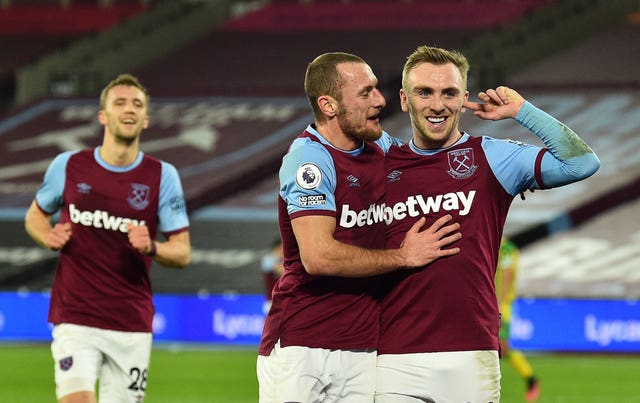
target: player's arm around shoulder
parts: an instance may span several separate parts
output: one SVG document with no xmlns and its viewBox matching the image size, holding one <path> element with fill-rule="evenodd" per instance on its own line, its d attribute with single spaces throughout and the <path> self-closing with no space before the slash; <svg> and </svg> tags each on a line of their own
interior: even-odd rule
<svg viewBox="0 0 640 403">
<path fill-rule="evenodd" d="M 292 226 L 299 246 L 301 259 L 306 271 L 312 275 L 318 275 L 348 277 L 365 277 L 382 274 L 401 269 L 415 269 L 426 265 L 437 259 L 459 253 L 460 249 L 451 245 L 462 237 L 459 223 L 451 223 L 452 217 L 448 215 L 440 218 L 426 229 L 422 229 L 426 221 L 424 217 L 417 221 L 407 233 L 401 247 L 397 249 L 367 249 L 337 241 L 333 236 L 336 224 L 335 217 L 318 215 L 299 216 L 292 220 Z"/>
<path fill-rule="evenodd" d="M 390 134 L 385 131 L 384 130 L 382 136 L 377 140 L 375 142 L 383 151 L 386 154 L 392 146 L 400 146 L 407 142 L 397 137 L 390 136 Z"/>
</svg>

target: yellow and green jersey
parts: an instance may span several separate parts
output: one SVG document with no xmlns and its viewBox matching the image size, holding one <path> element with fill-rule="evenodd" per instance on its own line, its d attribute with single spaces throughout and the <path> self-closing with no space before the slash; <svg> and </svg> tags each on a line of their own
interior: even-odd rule
<svg viewBox="0 0 640 403">
<path fill-rule="evenodd" d="M 504 237 L 502 237 L 495 279 L 496 291 L 497 295 L 503 322 L 509 322 L 511 315 L 511 305 L 516 297 L 516 283 L 520 254 L 518 247 L 511 241 Z"/>
</svg>

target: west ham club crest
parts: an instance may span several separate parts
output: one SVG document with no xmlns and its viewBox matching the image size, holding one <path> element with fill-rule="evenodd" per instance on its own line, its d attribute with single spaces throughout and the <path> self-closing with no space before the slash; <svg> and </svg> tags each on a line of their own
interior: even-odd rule
<svg viewBox="0 0 640 403">
<path fill-rule="evenodd" d="M 60 360 L 59 361 L 60 370 L 67 371 L 73 366 L 73 358 L 71 355 Z"/>
<path fill-rule="evenodd" d="M 150 189 L 148 185 L 132 183 L 130 185 L 129 194 L 127 200 L 128 204 L 133 208 L 137 210 L 142 210 L 146 208 L 149 204 L 149 200 Z"/>
<path fill-rule="evenodd" d="M 454 178 L 461 179 L 467 178 L 473 174 L 477 168 L 474 159 L 474 152 L 472 148 L 466 148 L 464 149 L 458 149 L 447 152 L 449 167 L 450 168 L 447 172 Z"/>
</svg>

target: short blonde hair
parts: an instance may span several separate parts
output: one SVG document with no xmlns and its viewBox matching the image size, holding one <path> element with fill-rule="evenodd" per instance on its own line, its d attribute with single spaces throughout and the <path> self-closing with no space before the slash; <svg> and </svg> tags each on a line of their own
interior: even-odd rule
<svg viewBox="0 0 640 403">
<path fill-rule="evenodd" d="M 426 46 L 423 45 L 419 47 L 408 57 L 403 69 L 402 78 L 402 85 L 406 90 L 406 82 L 409 72 L 420 64 L 429 63 L 436 65 L 443 65 L 449 63 L 454 64 L 460 72 L 465 89 L 466 91 L 468 73 L 470 66 L 466 57 L 458 51 Z"/>
</svg>

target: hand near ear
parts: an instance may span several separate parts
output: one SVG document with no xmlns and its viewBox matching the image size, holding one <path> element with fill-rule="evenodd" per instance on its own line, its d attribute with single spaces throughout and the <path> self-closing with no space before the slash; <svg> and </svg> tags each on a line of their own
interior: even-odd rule
<svg viewBox="0 0 640 403">
<path fill-rule="evenodd" d="M 519 93 L 514 90 L 504 86 L 500 86 L 495 89 L 489 89 L 485 92 L 480 92 L 477 97 L 484 103 L 465 101 L 463 106 L 473 111 L 474 115 L 482 119 L 495 121 L 507 118 L 515 118 L 520 109 L 524 103 L 524 99 Z"/>
</svg>

